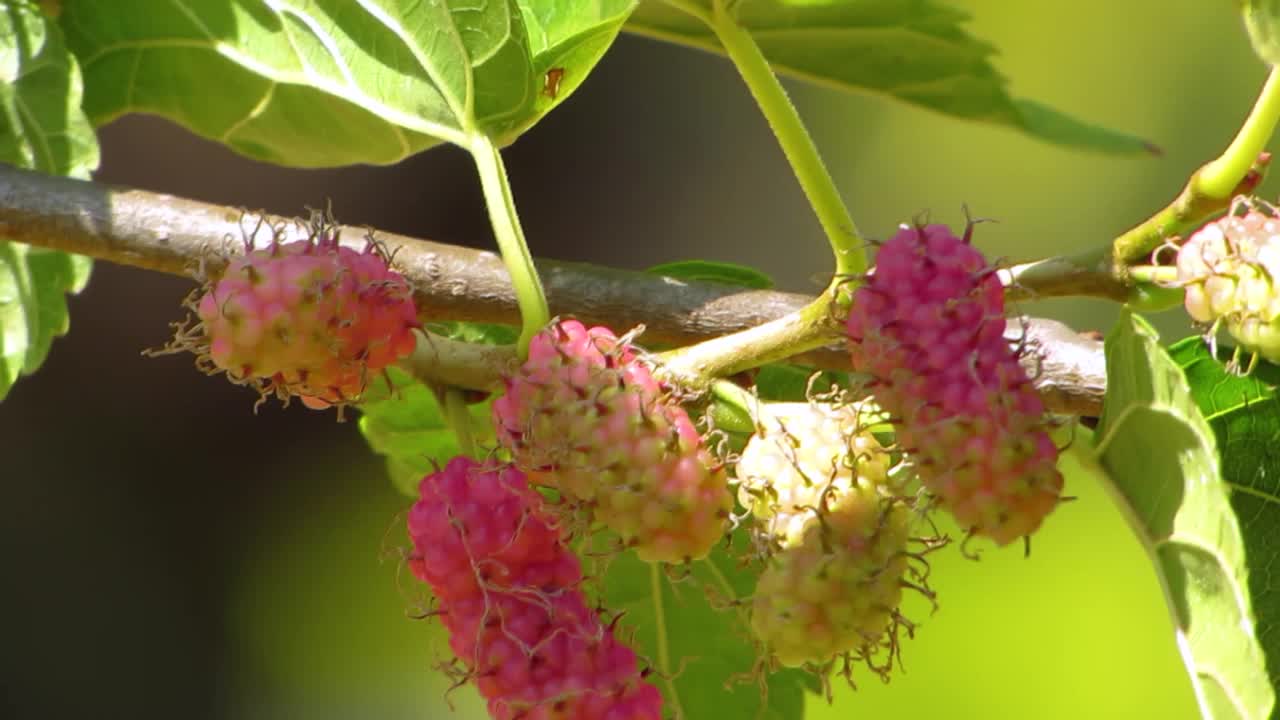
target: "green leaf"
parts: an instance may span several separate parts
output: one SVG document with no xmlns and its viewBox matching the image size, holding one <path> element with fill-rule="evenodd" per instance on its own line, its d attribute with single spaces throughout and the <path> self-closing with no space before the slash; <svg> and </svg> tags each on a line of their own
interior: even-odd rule
<svg viewBox="0 0 1280 720">
<path fill-rule="evenodd" d="M 1186 374 L 1194 397 L 1213 428 L 1222 454 L 1223 477 L 1232 488 L 1231 503 L 1241 521 L 1247 561 L 1249 566 L 1249 591 L 1257 622 L 1257 635 L 1266 655 L 1267 673 L 1273 687 L 1280 685 L 1280 578 L 1271 571 L 1270 564 L 1280 553 L 1280 451 L 1275 450 L 1280 434 L 1280 401 L 1274 389 L 1280 381 L 1280 368 L 1262 361 L 1250 376 L 1244 377 L 1228 372 L 1224 365 L 1230 357 L 1230 350 L 1223 347 L 1217 360 L 1212 356 L 1201 337 L 1192 337 L 1175 344 L 1169 352 Z"/>
<path fill-rule="evenodd" d="M 624 22 L 636 7 L 638 0 L 519 0 L 529 38 L 535 75 L 544 82 L 535 101 L 536 119 L 560 103 L 577 89 L 616 38 Z M 548 79 L 548 74 L 556 70 L 560 72 Z M 550 92 L 554 83 L 555 92 Z"/>
<path fill-rule="evenodd" d="M 430 323 L 427 327 L 432 332 L 450 339 L 476 344 L 505 345 L 514 344 L 519 334 L 519 329 L 510 326 L 494 324 L 466 322 L 442 322 L 440 323 Z"/>
<path fill-rule="evenodd" d="M 756 576 L 740 569 L 734 555 L 721 544 L 707 560 L 696 562 L 689 574 L 673 581 L 660 566 L 643 563 L 629 551 L 611 560 L 606 577 L 605 606 L 622 613 L 627 627 L 637 629 L 633 646 L 659 669 L 653 679 L 666 698 L 665 715 L 680 720 L 707 718 L 758 718 L 762 720 L 797 720 L 803 717 L 804 693 L 809 676 L 791 669 L 769 675 L 766 696 L 752 673 L 758 654 L 738 607 L 719 607 L 735 599 L 750 597 Z M 738 532 L 735 545 L 741 552 L 746 537 Z"/>
<path fill-rule="evenodd" d="M 690 260 L 660 264 L 647 269 L 646 272 L 689 282 L 714 282 L 753 289 L 771 289 L 774 285 L 773 281 L 768 275 L 748 266 L 731 263 L 700 260 Z"/>
<path fill-rule="evenodd" d="M 1250 39 L 1257 54 L 1266 62 L 1270 64 L 1280 63 L 1280 0 L 1242 0 L 1241 8 Z"/>
<path fill-rule="evenodd" d="M 544 0 L 473 2 L 466 0 L 300 0 L 291 4 L 200 2 L 193 0 L 67 0 L 63 20 L 72 47 L 84 66 L 89 88 L 85 104 L 91 118 L 99 125 L 128 112 L 157 113 L 251 157 L 302 168 L 364 163 L 389 164 L 444 141 L 466 146 L 470 135 L 478 131 L 505 145 L 572 93 L 606 50 L 634 3 L 630 0 L 585 3 Z M 563 72 L 555 97 L 544 93 L 546 72 L 553 67 Z"/>
<path fill-rule="evenodd" d="M 417 486 L 423 476 L 442 466 L 461 452 L 457 439 L 448 425 L 439 402 L 431 389 L 395 367 L 387 369 L 386 376 L 371 382 L 360 408 L 362 415 L 359 427 L 372 448 L 386 457 L 389 473 L 396 488 L 410 497 L 418 497 Z M 490 401 L 468 405 L 472 436 L 479 443 L 493 444 Z"/>
<path fill-rule="evenodd" d="M 762 366 L 755 377 L 757 393 L 763 401 L 798 401 L 805 400 L 810 390 L 817 394 L 825 393 L 837 388 L 849 388 L 848 374 L 817 370 L 812 368 L 783 363 Z M 814 374 L 820 375 L 814 380 Z"/>
<path fill-rule="evenodd" d="M 968 15 L 930 0 L 864 0 L 857 2 L 798 0 L 753 0 L 736 4 L 738 21 L 750 32 L 776 71 L 816 84 L 841 90 L 877 93 L 958 118 L 1010 126 L 1040 139 L 1073 148 L 1115 153 L 1150 153 L 1156 150 L 1145 140 L 1080 121 L 1036 102 L 1010 97 L 1006 80 L 989 61 L 995 49 L 969 35 L 962 26 Z M 697 19 L 660 2 L 643 3 L 627 23 L 624 30 L 679 44 L 715 52 L 723 52 L 712 31 Z M 708 7 L 710 0 L 688 0 L 691 4 Z"/>
<path fill-rule="evenodd" d="M 86 178 L 99 162 L 98 147 L 91 127 L 80 108 L 81 79 L 75 60 L 66 49 L 59 28 L 30 3 L 12 2 L 0 6 L 0 162 L 53 174 Z M 20 375 L 33 373 L 43 362 L 55 337 L 67 333 L 69 322 L 65 294 L 81 292 L 87 282 L 92 262 L 85 258 L 0 240 L 0 400 Z"/>
<path fill-rule="evenodd" d="M 1275 699 L 1255 629 L 1244 541 L 1220 470 L 1215 435 L 1187 387 L 1187 376 L 1160 345 L 1155 331 L 1142 319 L 1127 312 L 1106 340 L 1108 391 L 1096 437 L 1097 460 L 1109 487 L 1137 536 L 1150 553 L 1171 613 L 1179 649 L 1192 680 L 1204 718 L 1261 720 L 1270 716 Z"/>
</svg>

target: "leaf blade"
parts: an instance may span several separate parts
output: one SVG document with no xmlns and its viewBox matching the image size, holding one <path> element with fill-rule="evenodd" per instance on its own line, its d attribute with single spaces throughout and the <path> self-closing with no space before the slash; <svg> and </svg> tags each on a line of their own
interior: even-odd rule
<svg viewBox="0 0 1280 720">
<path fill-rule="evenodd" d="M 397 490 L 409 497 L 418 497 L 418 484 L 424 476 L 443 466 L 452 458 L 461 454 L 461 447 L 433 390 L 394 366 L 385 375 L 371 382 L 360 405 L 361 416 L 358 425 L 371 448 L 386 459 L 389 476 Z M 481 443 L 493 444 L 490 401 L 468 405 L 468 415 L 472 437 Z"/>
<path fill-rule="evenodd" d="M 1269 560 L 1280 554 L 1280 533 L 1275 532 L 1275 526 L 1280 519 L 1280 453 L 1275 440 L 1280 439 L 1280 399 L 1275 390 L 1280 378 L 1280 367 L 1262 361 L 1249 376 L 1235 375 L 1224 368 L 1232 353 L 1231 348 L 1221 347 L 1217 358 L 1212 356 L 1202 337 L 1191 337 L 1172 345 L 1170 355 L 1187 374 L 1193 397 L 1210 422 L 1222 453 L 1222 475 L 1232 489 L 1231 504 L 1240 520 L 1249 568 L 1249 592 L 1257 626 L 1257 635 L 1266 656 L 1268 676 L 1273 686 L 1280 685 L 1280 578 L 1270 571 Z"/>
<path fill-rule="evenodd" d="M 706 595 L 716 596 L 719 601 L 732 601 L 749 596 L 754 586 L 754 575 L 739 568 L 732 553 L 722 544 L 704 561 L 694 564 L 689 581 L 675 583 L 654 566 L 641 562 L 630 552 L 611 559 L 605 580 L 605 606 L 623 614 L 629 627 L 636 628 L 633 648 L 658 664 L 663 677 L 655 679 L 667 701 L 667 712 L 682 720 L 711 717 L 760 718 L 764 720 L 793 720 L 802 717 L 807 676 L 793 669 L 770 674 L 764 686 L 745 679 L 752 674 L 758 652 L 748 639 L 750 632 L 734 607 L 713 608 Z M 746 538 L 739 532 L 736 547 Z"/>
<path fill-rule="evenodd" d="M 608 48 L 635 0 L 590 4 L 596 12 L 578 17 L 552 14 L 554 46 L 531 48 L 525 21 L 540 8 L 562 5 L 556 0 L 499 0 L 495 2 L 391 0 L 303 0 L 291 4 L 199 3 L 188 0 L 119 0 L 111 5 L 89 0 L 68 0 L 64 12 L 70 41 L 90 80 L 85 106 L 97 125 L 129 112 L 155 113 L 253 158 L 298 167 L 327 167 L 358 163 L 391 164 L 443 142 L 466 146 L 471 133 L 483 133 L 504 144 L 514 140 L 572 92 Z M 553 99 L 542 95 L 545 66 L 554 61 L 569 67 L 561 93 Z M 199 90 L 216 83 L 218 94 Z"/>
<path fill-rule="evenodd" d="M 814 3 L 797 0 L 757 0 L 739 5 L 738 20 L 751 33 L 776 71 L 820 86 L 848 92 L 871 92 L 961 119 L 1007 126 L 1039 139 L 1070 148 L 1120 154 L 1150 153 L 1159 151 L 1141 138 L 1087 123 L 1033 101 L 1013 98 L 1007 91 L 1006 81 L 989 61 L 995 50 L 961 28 L 968 15 L 930 0 L 907 2 L 886 0 L 852 3 Z M 625 26 L 626 31 L 715 53 L 724 53 L 713 33 L 698 21 L 660 2 L 643 3 Z"/>
<path fill-rule="evenodd" d="M 1244 541 L 1220 469 L 1214 432 L 1197 407 L 1181 369 L 1159 344 L 1155 332 L 1141 319 L 1126 313 L 1107 339 L 1109 387 L 1096 445 L 1098 472 L 1152 558 L 1174 620 L 1175 636 L 1205 717 L 1267 718 L 1274 705 L 1274 691 L 1266 676 L 1264 653 L 1254 633 Z"/>
<path fill-rule="evenodd" d="M 86 178 L 100 161 L 96 139 L 80 107 L 82 84 L 76 59 L 66 49 L 60 29 L 29 3 L 10 3 L 0 8 L 0 162 L 60 175 Z M 87 283 L 92 263 L 86 258 L 28 246 L 0 239 L 0 399 L 4 398 L 17 379 L 38 369 L 49 353 L 53 340 L 67 332 L 70 325 L 65 295 L 79 293 Z"/>
</svg>

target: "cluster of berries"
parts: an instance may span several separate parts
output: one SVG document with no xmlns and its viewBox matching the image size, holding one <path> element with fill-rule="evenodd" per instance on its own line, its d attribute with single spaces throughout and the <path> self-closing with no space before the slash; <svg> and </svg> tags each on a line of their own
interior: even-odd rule
<svg viewBox="0 0 1280 720">
<path fill-rule="evenodd" d="M 542 491 L 607 528 L 644 561 L 675 564 L 705 558 L 728 531 L 735 503 L 724 464 L 709 451 L 687 412 L 656 378 L 649 361 L 624 335 L 563 319 L 534 336 L 525 361 L 505 378 L 505 392 L 492 403 L 495 435 L 509 462 L 455 459 L 422 480 L 409 520 L 412 572 L 431 586 L 455 654 L 498 718 L 658 719 L 662 699 L 609 623 L 586 600 L 580 563 L 569 549 L 564 509 L 548 505 Z M 1006 337 L 1002 287 L 979 253 L 940 224 L 905 228 L 880 249 L 876 270 L 856 289 L 847 325 L 854 368 L 871 376 L 874 401 L 897 425 L 897 438 L 928 493 L 969 529 L 1002 544 L 1031 534 L 1059 501 L 1062 483 L 1040 401 Z M 908 547 L 913 527 L 925 505 L 890 477 L 894 458 L 867 428 L 861 403 L 778 403 L 759 409 L 757 430 L 734 464 L 740 504 L 752 515 L 751 533 L 765 563 L 750 608 L 750 624 L 773 664 L 828 669 L 838 658 L 862 660 L 885 673 L 896 655 L 902 592 L 913 587 L 932 597 Z M 369 376 L 412 353 L 418 324 L 410 287 L 373 243 L 362 253 L 341 245 L 333 227 L 319 222 L 310 240 L 275 244 L 239 257 L 192 302 L 201 324 L 181 341 L 234 380 L 317 408 L 359 401 Z M 1203 296 L 1216 298 L 1225 246 L 1201 242 Z"/>
</svg>

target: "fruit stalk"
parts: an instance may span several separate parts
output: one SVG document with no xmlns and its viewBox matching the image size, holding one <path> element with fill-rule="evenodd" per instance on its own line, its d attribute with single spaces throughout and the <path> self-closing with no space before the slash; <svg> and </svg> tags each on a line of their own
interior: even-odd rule
<svg viewBox="0 0 1280 720">
<path fill-rule="evenodd" d="M 518 342 L 518 350 L 521 357 L 526 356 L 531 337 L 550 321 L 550 314 L 544 290 L 525 239 L 515 206 L 505 167 L 499 150 L 486 135 L 474 135 L 468 147 L 477 166 L 492 227 L 504 262 L 510 275 L 521 317 L 521 333 Z"/>
<path fill-rule="evenodd" d="M 769 124 L 823 228 L 834 252 L 837 276 L 855 276 L 867 271 L 865 244 L 836 186 L 803 122 L 762 52 L 748 31 L 739 25 L 728 3 L 723 0 L 712 0 L 710 12 L 692 3 L 679 0 L 667 0 L 669 4 L 703 21 L 716 35 L 729 58 L 738 70 Z"/>
</svg>

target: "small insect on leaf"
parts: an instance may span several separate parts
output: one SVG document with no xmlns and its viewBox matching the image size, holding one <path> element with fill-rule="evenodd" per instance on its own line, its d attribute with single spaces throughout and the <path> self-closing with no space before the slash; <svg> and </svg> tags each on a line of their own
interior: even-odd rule
<svg viewBox="0 0 1280 720">
<path fill-rule="evenodd" d="M 545 75 L 543 94 L 549 98 L 554 99 L 558 96 L 560 84 L 563 78 L 565 71 L 563 67 L 555 67 L 548 70 Z"/>
</svg>

